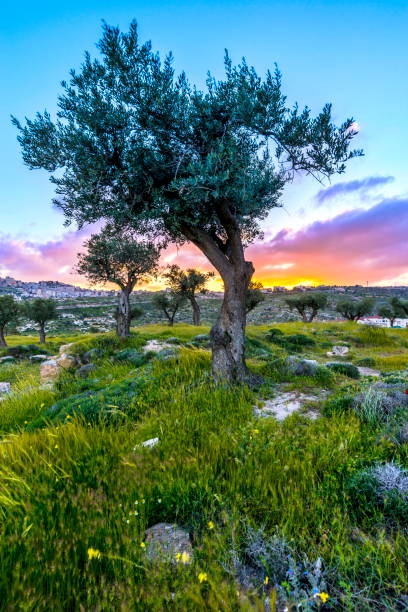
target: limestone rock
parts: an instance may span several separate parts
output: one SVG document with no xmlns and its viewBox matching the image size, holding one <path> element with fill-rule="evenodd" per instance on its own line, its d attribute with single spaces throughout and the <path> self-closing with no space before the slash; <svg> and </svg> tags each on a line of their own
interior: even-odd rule
<svg viewBox="0 0 408 612">
<path fill-rule="evenodd" d="M 326 397 L 326 393 L 322 392 L 318 395 L 308 395 L 295 391 L 283 393 L 272 399 L 264 401 L 263 406 L 254 408 L 254 415 L 257 417 L 267 417 L 274 416 L 277 420 L 282 421 L 288 416 L 294 412 L 298 411 L 304 407 L 313 404 Z M 312 410 L 305 415 L 311 418 L 316 418 L 316 413 Z"/>
<path fill-rule="evenodd" d="M 10 393 L 11 391 L 11 383 L 9 382 L 0 382 L 0 395 L 4 395 Z"/>
<path fill-rule="evenodd" d="M 361 376 L 365 376 L 380 377 L 381 375 L 380 371 L 373 369 L 369 367 L 357 366 L 357 368 Z"/>
<path fill-rule="evenodd" d="M 42 363 L 40 369 L 40 373 L 41 383 L 53 383 L 58 377 L 61 371 L 61 368 L 55 359 L 51 359 Z"/>
<path fill-rule="evenodd" d="M 0 364 L 7 364 L 15 362 L 15 358 L 11 356 L 4 356 L 0 358 Z"/>
<path fill-rule="evenodd" d="M 69 354 L 69 351 L 71 347 L 72 347 L 74 343 L 70 343 L 65 345 L 60 346 L 59 351 L 59 355 L 61 356 L 65 354 Z"/>
<path fill-rule="evenodd" d="M 77 364 L 77 360 L 75 356 L 64 353 L 60 353 L 60 357 L 56 358 L 56 362 L 61 368 L 66 369 L 70 369 L 74 368 Z"/>
<path fill-rule="evenodd" d="M 141 446 L 149 448 L 151 448 L 155 446 L 159 443 L 159 438 L 157 437 L 146 440 L 141 445 Z"/>
<path fill-rule="evenodd" d="M 82 360 L 85 364 L 89 364 L 95 359 L 97 359 L 103 356 L 104 352 L 102 349 L 94 348 L 93 348 L 85 352 L 82 356 Z"/>
<path fill-rule="evenodd" d="M 293 356 L 289 356 L 286 360 L 286 365 L 291 373 L 298 376 L 315 376 L 318 366 L 318 362 L 315 360 L 305 359 L 301 359 L 297 357 Z"/>
<path fill-rule="evenodd" d="M 188 532 L 176 524 L 164 523 L 159 523 L 146 530 L 145 534 L 146 554 L 147 558 L 152 561 L 169 562 L 176 563 L 178 560 L 187 564 L 191 561 L 193 550 Z M 180 559 L 177 558 L 180 554 Z M 183 560 L 181 557 L 183 554 Z"/>
<path fill-rule="evenodd" d="M 156 352 L 156 353 L 160 352 L 164 349 L 170 349 L 174 348 L 174 345 L 170 344 L 170 343 L 159 340 L 153 339 L 154 340 L 150 340 L 144 345 L 143 350 L 146 352 Z"/>
<path fill-rule="evenodd" d="M 79 368 L 76 373 L 80 378 L 87 378 L 91 372 L 95 370 L 97 365 L 93 364 L 89 363 L 89 364 L 84 365 Z"/>
<path fill-rule="evenodd" d="M 327 356 L 334 356 L 339 357 L 346 356 L 349 352 L 349 348 L 346 346 L 339 345 L 335 345 L 332 347 L 332 351 L 327 352 Z"/>
<path fill-rule="evenodd" d="M 29 357 L 29 360 L 34 363 L 41 363 L 45 361 L 49 360 L 49 355 L 41 354 L 37 354 L 39 355 L 34 355 Z"/>
</svg>

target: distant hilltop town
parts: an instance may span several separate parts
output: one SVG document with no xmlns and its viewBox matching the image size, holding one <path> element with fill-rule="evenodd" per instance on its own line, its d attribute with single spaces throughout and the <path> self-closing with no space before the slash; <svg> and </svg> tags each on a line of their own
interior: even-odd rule
<svg viewBox="0 0 408 612">
<path fill-rule="evenodd" d="M 4 278 L 0 277 L 0 294 L 12 294 L 18 299 L 27 299 L 39 297 L 46 298 L 61 299 L 87 297 L 110 296 L 115 295 L 116 291 L 87 289 L 55 281 L 24 282 L 8 276 Z"/>
</svg>

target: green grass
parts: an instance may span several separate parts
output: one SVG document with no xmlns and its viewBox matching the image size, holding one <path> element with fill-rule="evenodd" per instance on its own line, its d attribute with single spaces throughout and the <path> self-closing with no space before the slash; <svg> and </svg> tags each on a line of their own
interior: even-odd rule
<svg viewBox="0 0 408 612">
<path fill-rule="evenodd" d="M 147 339 L 177 337 L 187 345 L 195 335 L 209 330 L 181 324 L 173 327 L 147 325 L 122 344 L 109 335 L 81 336 L 75 350 L 80 354 L 94 345 L 106 350 L 88 381 L 67 373 L 53 391 L 38 389 L 38 368 L 25 361 L 0 367 L 4 379 L 11 380 L 15 394 L 0 404 L 0 430 L 6 443 L 0 443 L 0 610 L 191 610 L 262 610 L 265 595 L 275 598 L 273 581 L 253 593 L 242 588 L 231 572 L 231 551 L 240 547 L 245 527 L 264 528 L 266 533 L 284 538 L 299 558 L 323 559 L 329 599 L 323 610 L 393 610 L 407 588 L 407 539 L 404 525 L 390 525 L 381 508 L 367 512 L 356 497 L 349 498 L 349 483 L 357 473 L 378 462 L 407 463 L 407 445 L 393 443 L 380 428 L 365 424 L 350 411 L 335 411 L 314 421 L 296 413 L 281 423 L 272 418 L 255 420 L 251 410 L 263 390 L 277 391 L 280 384 L 316 389 L 326 386 L 335 396 L 356 391 L 364 384 L 334 373 L 329 380 L 303 377 L 286 381 L 271 372 L 259 394 L 244 387 L 234 389 L 211 382 L 209 351 L 182 347 L 178 360 L 154 361 L 135 369 L 131 363 L 112 361 L 112 353 L 123 348 L 140 348 Z M 107 392 L 131 380 L 140 382 L 136 395 L 123 404 L 123 420 L 92 422 L 83 413 L 55 422 L 48 418 L 36 429 L 32 428 L 57 400 L 72 407 L 71 397 L 92 389 Z M 146 528 L 160 521 L 175 522 L 187 528 L 193 537 L 195 556 L 190 565 L 148 563 L 142 545 Z M 358 325 L 337 323 L 304 325 L 296 324 L 274 325 L 288 335 L 306 333 L 316 341 L 302 354 L 324 362 L 325 342 L 336 342 L 359 333 Z M 250 366 L 267 374 L 267 361 L 286 352 L 264 340 L 269 325 L 248 328 Z M 356 359 L 374 355 L 378 364 L 385 347 L 355 345 Z M 288 587 L 284 604 L 294 611 L 296 588 Z M 138 446 L 144 439 L 159 437 L 161 442 L 152 450 Z M 100 558 L 88 559 L 87 548 L 100 550 Z M 318 609 L 314 599 L 299 609 Z M 204 571 L 208 578 L 200 583 L 198 576 Z M 59 337 L 53 346 L 70 341 Z M 401 348 L 400 365 L 408 352 Z"/>
</svg>

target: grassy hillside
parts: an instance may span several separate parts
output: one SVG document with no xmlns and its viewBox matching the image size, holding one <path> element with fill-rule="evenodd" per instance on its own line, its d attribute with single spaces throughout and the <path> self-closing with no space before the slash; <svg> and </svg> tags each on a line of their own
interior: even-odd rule
<svg viewBox="0 0 408 612">
<path fill-rule="evenodd" d="M 18 610 L 175 610 L 408 610 L 407 557 L 408 484 L 404 490 L 407 462 L 407 406 L 400 398 L 408 386 L 408 332 L 368 328 L 350 323 L 284 323 L 271 326 L 249 326 L 247 342 L 248 365 L 265 380 L 259 389 L 233 388 L 212 383 L 206 327 L 147 325 L 136 329 L 132 337 L 122 344 L 111 334 L 91 334 L 51 339 L 46 348 L 54 355 L 62 343 L 74 342 L 69 351 L 81 358 L 91 349 L 94 367 L 86 379 L 72 371 L 64 372 L 53 387 L 40 385 L 39 366 L 25 358 L 0 364 L 0 382 L 11 382 L 11 391 L 0 404 L 0 610 Z M 144 530 L 160 522 L 176 523 L 190 534 L 192 551 L 165 563 L 149 558 Z M 318 399 L 283 420 L 255 417 L 253 409 L 285 392 L 307 393 Z M 286 364 L 287 355 L 319 362 L 312 375 L 295 375 Z M 324 367 L 330 361 L 371 367 L 381 373 L 378 379 L 348 369 Z M 158 353 L 142 352 L 146 342 L 153 339 L 165 341 L 173 347 Z M 399 484 L 386 487 L 380 477 L 384 470 L 398 471 Z M 348 356 L 332 358 L 325 355 L 335 345 L 348 346 Z M 8 339 L 13 346 L 35 342 L 35 338 L 16 336 Z M 143 447 L 142 442 L 158 437 L 155 447 Z"/>
</svg>

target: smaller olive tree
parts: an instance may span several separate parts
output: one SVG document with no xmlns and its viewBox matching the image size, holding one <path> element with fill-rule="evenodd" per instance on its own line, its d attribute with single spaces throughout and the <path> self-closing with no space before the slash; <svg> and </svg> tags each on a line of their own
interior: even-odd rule
<svg viewBox="0 0 408 612">
<path fill-rule="evenodd" d="M 337 302 L 336 308 L 337 312 L 341 314 L 347 319 L 351 321 L 357 321 L 363 317 L 372 313 L 374 305 L 374 300 L 371 298 L 364 298 L 360 300 L 353 300 L 349 298 L 343 298 Z"/>
<path fill-rule="evenodd" d="M 327 297 L 325 294 L 316 292 L 306 292 L 299 295 L 291 296 L 285 300 L 291 311 L 295 309 L 302 318 L 302 322 L 308 323 L 312 322 L 320 310 L 324 309 L 327 305 Z"/>
<path fill-rule="evenodd" d="M 31 301 L 26 302 L 24 306 L 24 315 L 30 320 L 38 324 L 39 328 L 39 333 L 40 343 L 44 344 L 46 341 L 46 336 L 45 327 L 46 323 L 57 318 L 58 314 L 56 307 L 56 303 L 50 299 L 37 298 Z"/>
<path fill-rule="evenodd" d="M 174 324 L 175 317 L 179 309 L 186 304 L 187 300 L 186 296 L 180 293 L 169 292 L 167 293 L 157 293 L 154 295 L 152 300 L 154 305 L 164 314 L 168 321 L 169 326 L 173 326 Z"/>
<path fill-rule="evenodd" d="M 263 285 L 260 281 L 250 281 L 248 287 L 246 291 L 246 300 L 245 304 L 246 308 L 246 315 L 250 312 L 265 300 L 265 295 L 262 293 Z"/>
<path fill-rule="evenodd" d="M 381 306 L 378 310 L 378 315 L 383 318 L 388 319 L 390 323 L 390 327 L 394 327 L 395 321 L 400 315 L 400 310 L 393 305 L 392 303 L 388 303 Z"/>
<path fill-rule="evenodd" d="M 16 301 L 13 296 L 9 295 L 0 296 L 0 347 L 6 347 L 7 345 L 5 335 L 6 328 L 8 324 L 16 321 L 21 311 L 21 309 L 19 305 Z"/>
<path fill-rule="evenodd" d="M 145 280 L 157 274 L 160 249 L 150 242 L 138 241 L 134 230 L 127 228 L 118 229 L 108 225 L 98 234 L 92 235 L 84 244 L 88 252 L 78 254 L 78 263 L 76 269 L 79 274 L 83 275 L 93 284 L 101 284 L 112 283 L 120 287 L 118 304 L 115 314 L 118 337 L 125 338 L 129 336 L 131 320 L 136 317 L 136 311 L 132 311 L 130 303 L 130 296 L 137 283 Z"/>
<path fill-rule="evenodd" d="M 195 269 L 190 268 L 186 270 L 182 270 L 179 266 L 174 264 L 170 266 L 163 274 L 172 293 L 184 296 L 191 304 L 193 315 L 193 325 L 199 326 L 201 323 L 201 314 L 200 307 L 195 296 L 199 293 L 203 294 L 207 291 L 206 286 L 210 278 L 215 277 L 213 272 L 206 273 Z"/>
<path fill-rule="evenodd" d="M 403 318 L 408 317 L 408 301 L 397 297 L 393 297 L 390 301 L 390 304 L 393 309 L 397 312 L 397 316 Z"/>
</svg>

